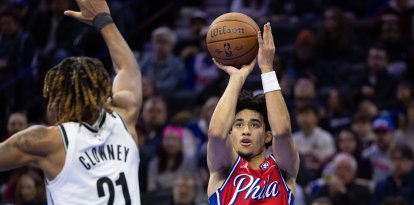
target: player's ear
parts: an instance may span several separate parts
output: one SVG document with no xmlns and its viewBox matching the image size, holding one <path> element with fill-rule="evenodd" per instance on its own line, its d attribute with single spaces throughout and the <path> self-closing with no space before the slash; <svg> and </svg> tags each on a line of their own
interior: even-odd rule
<svg viewBox="0 0 414 205">
<path fill-rule="evenodd" d="M 273 137 L 272 132 L 271 131 L 267 131 L 266 133 L 265 142 L 266 144 L 271 142 Z"/>
</svg>

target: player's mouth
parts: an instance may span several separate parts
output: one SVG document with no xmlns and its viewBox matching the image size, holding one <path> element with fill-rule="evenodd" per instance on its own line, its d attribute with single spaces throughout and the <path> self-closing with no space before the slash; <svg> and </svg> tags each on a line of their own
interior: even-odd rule
<svg viewBox="0 0 414 205">
<path fill-rule="evenodd" d="M 241 145 L 246 147 L 251 145 L 252 143 L 253 142 L 249 139 L 246 138 L 241 140 Z"/>
</svg>

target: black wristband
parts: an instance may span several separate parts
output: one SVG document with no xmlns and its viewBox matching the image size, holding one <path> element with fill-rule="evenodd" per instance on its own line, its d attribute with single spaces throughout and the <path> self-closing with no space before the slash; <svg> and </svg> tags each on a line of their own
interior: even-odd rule
<svg viewBox="0 0 414 205">
<path fill-rule="evenodd" d="M 92 24 L 95 28 L 99 30 L 99 31 L 107 25 L 113 23 L 113 20 L 110 14 L 108 13 L 100 13 L 94 17 Z"/>
</svg>

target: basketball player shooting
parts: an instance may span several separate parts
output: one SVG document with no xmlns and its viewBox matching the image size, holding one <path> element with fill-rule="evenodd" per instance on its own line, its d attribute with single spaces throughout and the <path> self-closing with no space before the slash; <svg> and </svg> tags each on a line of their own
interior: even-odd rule
<svg viewBox="0 0 414 205">
<path fill-rule="evenodd" d="M 299 167 L 299 157 L 292 139 L 290 119 L 273 66 L 273 61 L 275 50 L 270 24 L 268 23 L 264 26 L 263 39 L 259 30 L 258 34 L 259 48 L 257 61 L 262 73 L 262 83 L 265 96 L 257 96 L 241 91 L 243 84 L 255 65 L 256 59 L 248 65 L 243 65 L 241 69 L 216 63 L 218 67 L 228 73 L 230 77 L 228 85 L 215 110 L 209 126 L 207 156 L 210 177 L 208 187 L 209 202 L 214 205 L 229 204 L 245 205 L 260 204 L 291 205 L 294 200 L 295 182 Z M 272 143 L 272 154 L 267 156 L 266 145 Z"/>
<path fill-rule="evenodd" d="M 38 166 L 45 173 L 48 204 L 140 204 L 138 177 L 139 155 L 137 147 L 138 137 L 134 128 L 142 102 L 141 85 L 141 76 L 139 67 L 130 49 L 112 20 L 108 6 L 105 0 L 77 0 L 81 12 L 65 11 L 66 15 L 93 26 L 99 30 L 108 47 L 116 74 L 112 84 L 109 76 L 102 64 L 99 60 L 86 57 L 72 57 L 65 59 L 57 65 L 50 69 L 46 75 L 44 85 L 44 96 L 48 98 L 48 110 L 55 113 L 58 121 L 57 125 L 48 127 L 37 125 L 17 133 L 0 145 L 0 171 L 16 168 L 30 163 Z"/>
</svg>

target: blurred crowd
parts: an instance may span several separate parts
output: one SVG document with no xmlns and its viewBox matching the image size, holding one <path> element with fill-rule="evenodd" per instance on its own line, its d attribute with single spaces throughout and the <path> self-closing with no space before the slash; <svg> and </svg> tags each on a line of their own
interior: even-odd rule
<svg viewBox="0 0 414 205">
<path fill-rule="evenodd" d="M 206 188 L 209 176 L 206 159 L 207 132 L 210 118 L 226 84 L 227 76 L 215 67 L 206 49 L 205 38 L 210 22 L 219 15 L 229 11 L 242 12 L 254 18 L 261 28 L 266 21 L 271 23 L 277 49 L 274 65 L 291 116 L 293 139 L 301 158 L 301 164 L 297 182 L 296 205 L 414 205 L 414 99 L 413 94 L 414 72 L 414 0 L 408 0 L 226 0 L 193 1 L 189 0 L 109 0 L 113 18 L 132 49 L 141 66 L 144 103 L 139 121 L 136 126 L 140 142 L 140 184 L 142 204 L 178 205 L 207 204 Z M 108 69 L 112 70 L 108 51 L 97 31 L 63 15 L 65 9 L 76 9 L 73 0 L 0 0 L 0 142 L 32 124 L 54 125 L 54 116 L 46 111 L 46 101 L 41 94 L 44 76 L 46 71 L 66 57 L 84 55 L 102 60 Z M 43 175 L 34 166 L 0 173 L 0 204 L 46 204 Z M 245 88 L 261 92 L 260 72 L 257 68 L 246 81 Z"/>
</svg>

